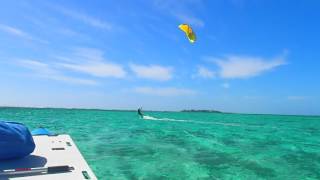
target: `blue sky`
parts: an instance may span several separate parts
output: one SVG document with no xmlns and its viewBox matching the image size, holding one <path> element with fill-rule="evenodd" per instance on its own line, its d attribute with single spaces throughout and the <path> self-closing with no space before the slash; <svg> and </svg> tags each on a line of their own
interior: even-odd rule
<svg viewBox="0 0 320 180">
<path fill-rule="evenodd" d="M 218 0 L 211 1 L 199 0 L 158 0 L 82 1 L 68 0 L 46 1 L 35 0 L 31 1 L 2 1 L 0 8 L 0 106 L 62 107 L 117 109 L 134 109 L 140 106 L 151 110 L 213 109 L 230 112 L 291 114 L 320 114 L 320 52 L 319 47 L 320 33 L 320 2 L 315 0 L 308 1 Z M 194 44 L 189 43 L 182 31 L 177 28 L 180 23 L 188 23 L 193 27 L 198 39 Z"/>
</svg>

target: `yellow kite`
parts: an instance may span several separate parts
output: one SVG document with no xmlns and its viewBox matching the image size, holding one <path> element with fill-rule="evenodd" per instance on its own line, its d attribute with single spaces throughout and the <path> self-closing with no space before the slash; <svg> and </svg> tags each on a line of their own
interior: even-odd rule
<svg viewBox="0 0 320 180">
<path fill-rule="evenodd" d="M 196 40 L 196 36 L 192 29 L 189 25 L 185 24 L 181 24 L 180 26 L 179 24 L 179 28 L 183 31 L 184 31 L 187 37 L 191 43 L 194 43 Z"/>
</svg>

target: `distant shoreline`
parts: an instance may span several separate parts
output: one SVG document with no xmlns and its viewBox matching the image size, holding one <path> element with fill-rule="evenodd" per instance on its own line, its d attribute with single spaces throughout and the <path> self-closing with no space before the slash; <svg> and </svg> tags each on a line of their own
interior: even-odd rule
<svg viewBox="0 0 320 180">
<path fill-rule="evenodd" d="M 61 109 L 78 110 L 92 110 L 109 111 L 123 111 L 134 112 L 138 110 L 134 109 L 109 109 L 91 108 L 74 108 L 56 107 L 32 107 L 14 106 L 0 106 L 0 108 L 17 108 L 34 109 Z M 231 113 L 225 112 L 223 112 L 215 110 L 201 110 L 193 109 L 187 110 L 185 109 L 183 110 L 170 111 L 166 110 L 145 110 L 143 111 L 152 112 L 196 112 L 213 113 L 220 113 L 231 114 Z M 232 114 L 242 114 L 240 113 L 233 113 Z"/>
<path fill-rule="evenodd" d="M 274 114 L 260 113 L 262 114 L 254 113 L 249 113 L 225 112 L 214 110 L 197 110 L 192 109 L 188 110 L 171 110 L 173 111 L 167 110 L 143 110 L 146 112 L 179 112 L 198 113 L 208 113 L 227 114 L 233 114 L 252 115 L 266 115 L 285 116 L 303 116 L 316 117 L 320 117 L 320 115 L 316 115 L 296 114 Z M 86 110 L 105 111 L 118 111 L 131 112 L 135 112 L 138 110 L 134 109 L 112 109 L 92 108 L 78 108 L 58 107 L 35 107 L 25 106 L 27 107 L 21 106 L 0 106 L 0 109 L 8 108 L 12 108 L 37 109 L 57 109 L 76 110 Z"/>
<path fill-rule="evenodd" d="M 183 110 L 179 112 L 198 112 L 213 113 L 225 113 L 220 111 L 214 110 L 199 110 L 191 109 L 189 110 Z"/>
</svg>

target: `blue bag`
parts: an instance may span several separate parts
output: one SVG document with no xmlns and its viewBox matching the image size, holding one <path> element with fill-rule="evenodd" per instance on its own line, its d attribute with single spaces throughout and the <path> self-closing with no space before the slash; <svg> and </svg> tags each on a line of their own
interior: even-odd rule
<svg viewBox="0 0 320 180">
<path fill-rule="evenodd" d="M 35 147 L 35 145 L 32 136 L 27 127 L 22 124 L 19 123 L 9 122 L 0 121 L 0 160 L 10 159 L 21 158 L 26 156 L 30 154 L 34 151 Z"/>
</svg>

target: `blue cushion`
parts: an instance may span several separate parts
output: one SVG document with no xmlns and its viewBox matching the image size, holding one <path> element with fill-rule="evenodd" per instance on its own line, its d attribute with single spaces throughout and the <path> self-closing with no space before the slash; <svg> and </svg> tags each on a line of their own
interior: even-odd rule
<svg viewBox="0 0 320 180">
<path fill-rule="evenodd" d="M 34 151 L 35 147 L 35 145 L 32 136 L 30 132 L 26 126 L 22 124 L 13 122 L 8 122 L 0 121 L 0 160 L 10 159 L 21 158 L 26 156 L 30 154 Z"/>
</svg>

